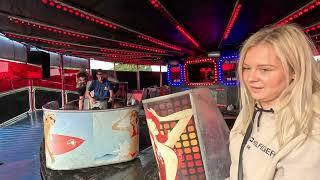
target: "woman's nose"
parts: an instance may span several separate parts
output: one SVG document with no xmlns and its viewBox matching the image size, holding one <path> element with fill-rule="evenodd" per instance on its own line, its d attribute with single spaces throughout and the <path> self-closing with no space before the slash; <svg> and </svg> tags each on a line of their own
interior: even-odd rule
<svg viewBox="0 0 320 180">
<path fill-rule="evenodd" d="M 255 70 L 251 70 L 248 74 L 248 79 L 247 77 L 248 81 L 257 81 L 258 80 L 257 71 Z"/>
</svg>

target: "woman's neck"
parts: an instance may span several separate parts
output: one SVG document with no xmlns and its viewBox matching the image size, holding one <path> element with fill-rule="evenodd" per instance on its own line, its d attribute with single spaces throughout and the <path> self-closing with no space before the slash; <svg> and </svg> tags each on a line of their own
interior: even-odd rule
<svg viewBox="0 0 320 180">
<path fill-rule="evenodd" d="M 266 110 L 269 109 L 271 109 L 274 105 L 274 103 L 259 102 L 257 102 L 258 107 Z"/>
</svg>

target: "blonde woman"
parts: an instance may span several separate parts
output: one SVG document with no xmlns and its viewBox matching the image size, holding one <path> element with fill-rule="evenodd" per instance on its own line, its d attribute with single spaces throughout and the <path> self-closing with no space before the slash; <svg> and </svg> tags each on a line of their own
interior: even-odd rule
<svg viewBox="0 0 320 180">
<path fill-rule="evenodd" d="M 282 180 L 286 179 L 295 180 L 310 180 L 319 179 L 320 157 L 320 84 L 318 72 L 316 70 L 316 63 L 313 58 L 315 50 L 314 46 L 305 34 L 301 28 L 295 25 L 286 25 L 281 26 L 265 28 L 252 35 L 245 43 L 241 50 L 238 71 L 240 80 L 241 102 L 242 109 L 230 134 L 230 151 L 232 164 L 230 170 L 230 180 L 273 180 L 271 179 Z"/>
</svg>

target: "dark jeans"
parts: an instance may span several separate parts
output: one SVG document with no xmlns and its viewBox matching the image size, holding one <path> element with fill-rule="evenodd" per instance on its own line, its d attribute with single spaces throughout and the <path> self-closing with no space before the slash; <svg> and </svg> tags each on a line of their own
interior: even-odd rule
<svg viewBox="0 0 320 180">
<path fill-rule="evenodd" d="M 112 105 L 112 102 L 107 102 L 107 109 L 111 109 Z"/>
</svg>

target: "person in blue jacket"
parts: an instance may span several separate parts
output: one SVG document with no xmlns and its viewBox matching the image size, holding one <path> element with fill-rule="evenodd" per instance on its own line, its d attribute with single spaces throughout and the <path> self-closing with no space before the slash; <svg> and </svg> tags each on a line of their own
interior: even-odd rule
<svg viewBox="0 0 320 180">
<path fill-rule="evenodd" d="M 113 99 L 113 88 L 112 84 L 108 81 L 105 73 L 100 69 L 98 69 L 96 73 L 97 80 L 93 80 L 90 85 L 88 89 L 88 91 L 86 91 L 86 95 L 90 101 L 91 108 L 94 109 L 107 109 L 111 108 Z M 94 95 L 93 98 L 90 94 L 91 91 L 94 91 Z"/>
</svg>

